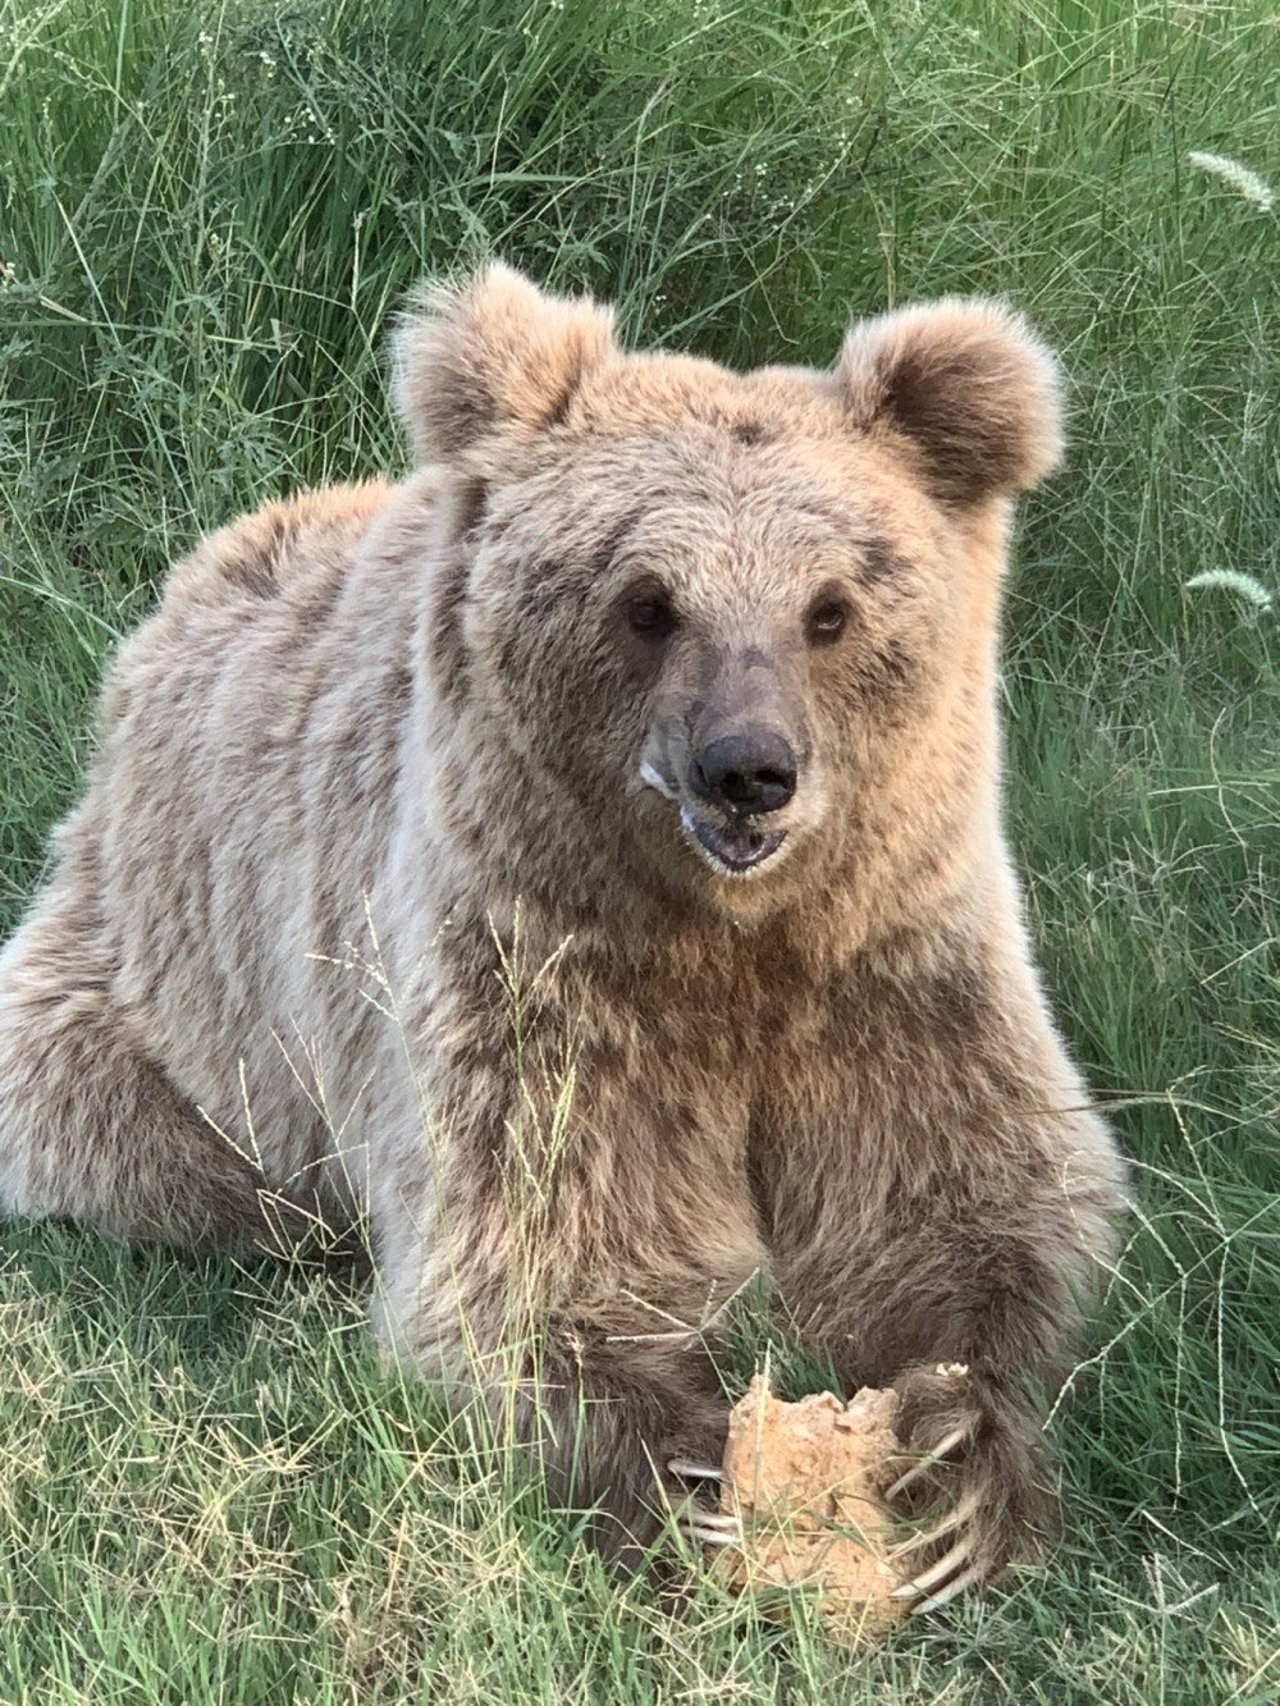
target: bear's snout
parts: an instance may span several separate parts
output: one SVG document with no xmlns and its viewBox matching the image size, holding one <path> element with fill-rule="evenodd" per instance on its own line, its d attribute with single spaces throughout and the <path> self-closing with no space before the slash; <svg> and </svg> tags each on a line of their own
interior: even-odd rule
<svg viewBox="0 0 1280 1706">
<path fill-rule="evenodd" d="M 690 769 L 689 784 L 699 798 L 736 818 L 759 815 L 781 810 L 794 796 L 797 778 L 797 761 L 790 743 L 781 733 L 765 726 L 713 738 L 696 752 Z"/>
</svg>

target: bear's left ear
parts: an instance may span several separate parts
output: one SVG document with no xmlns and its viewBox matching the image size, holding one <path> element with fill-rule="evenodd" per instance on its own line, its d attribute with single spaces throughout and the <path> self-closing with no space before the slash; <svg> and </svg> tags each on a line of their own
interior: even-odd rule
<svg viewBox="0 0 1280 1706">
<path fill-rule="evenodd" d="M 410 433 L 418 461 L 449 460 L 485 434 L 513 428 L 533 433 L 561 419 L 585 374 L 612 350 L 612 314 L 588 298 L 569 299 L 547 296 L 519 272 L 495 262 L 460 287 L 433 285 L 424 289 L 398 329 L 393 342 L 395 401 Z"/>
<path fill-rule="evenodd" d="M 862 431 L 888 425 L 917 448 L 925 481 L 939 500 L 961 508 L 1028 488 L 1059 464 L 1063 450 L 1060 370 L 1055 357 L 1021 318 L 984 299 L 945 299 L 937 303 L 911 307 L 858 324 L 847 337 L 834 374 L 855 425 Z"/>
</svg>

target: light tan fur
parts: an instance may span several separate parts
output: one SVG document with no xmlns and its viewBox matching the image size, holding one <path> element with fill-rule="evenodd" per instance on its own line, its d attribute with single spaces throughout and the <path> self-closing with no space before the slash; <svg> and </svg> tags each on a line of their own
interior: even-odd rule
<svg viewBox="0 0 1280 1706">
<path fill-rule="evenodd" d="M 598 1499 L 627 1534 L 642 1531 L 669 1454 L 719 1456 L 726 1414 L 700 1327 L 756 1270 L 769 1270 L 782 1305 L 853 1386 L 898 1384 L 906 1445 L 926 1452 L 951 1436 L 979 1575 L 1023 1548 L 1044 1501 L 1031 1384 L 1060 1377 L 1121 1199 L 1122 1169 L 1051 1022 L 1033 970 L 999 818 L 995 643 L 1011 501 L 1060 455 L 1056 367 L 1024 323 L 986 302 L 927 305 L 857 326 L 830 372 L 780 367 L 737 376 L 707 361 L 620 352 L 604 309 L 548 297 L 496 266 L 460 289 L 432 291 L 399 331 L 396 392 L 421 466 L 408 480 L 307 494 L 231 524 L 174 569 L 158 612 L 123 646 L 106 687 L 100 741 L 83 800 L 59 830 L 56 874 L 0 960 L 0 1201 L 18 1215 L 74 1215 L 121 1234 L 193 1244 L 273 1245 L 368 1216 L 376 1266 L 378 1332 L 428 1374 L 503 1401 L 502 1350 L 531 1329 L 516 1416 L 567 1499 Z M 711 739 L 765 729 L 796 757 L 793 796 L 745 824 L 700 793 Z M 731 863 L 762 822 L 778 845 L 748 869 Z"/>
</svg>

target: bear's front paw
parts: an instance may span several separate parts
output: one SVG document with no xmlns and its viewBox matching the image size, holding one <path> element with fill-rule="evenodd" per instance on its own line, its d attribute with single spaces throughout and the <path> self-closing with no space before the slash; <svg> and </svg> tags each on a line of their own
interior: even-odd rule
<svg viewBox="0 0 1280 1706">
<path fill-rule="evenodd" d="M 933 1611 L 969 1588 L 991 1581 L 1012 1560 L 1035 1553 L 1050 1533 L 1056 1500 L 1048 1483 L 1037 1421 L 1028 1398 L 991 1376 L 958 1364 L 934 1364 L 911 1369 L 893 1382 L 900 1398 L 896 1429 L 904 1451 L 898 1476 L 886 1490 L 885 1499 L 897 1512 L 917 1523 L 917 1532 L 894 1552 L 894 1563 L 908 1578 L 895 1597 L 913 1599 L 912 1612 Z"/>
</svg>

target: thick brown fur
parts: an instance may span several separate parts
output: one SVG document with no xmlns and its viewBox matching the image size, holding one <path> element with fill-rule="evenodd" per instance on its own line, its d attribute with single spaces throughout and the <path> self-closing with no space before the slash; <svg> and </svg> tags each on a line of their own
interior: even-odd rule
<svg viewBox="0 0 1280 1706">
<path fill-rule="evenodd" d="M 433 291 L 398 336 L 397 394 L 421 466 L 407 481 L 307 494 L 232 523 L 174 569 L 160 609 L 121 649 L 106 690 L 99 748 L 82 802 L 59 831 L 57 872 L 0 961 L 0 1201 L 18 1215 L 74 1215 L 115 1232 L 191 1245 L 273 1246 L 368 1216 L 377 1268 L 376 1323 L 384 1341 L 427 1373 L 513 1412 L 567 1500 L 599 1500 L 625 1532 L 643 1531 L 671 1454 L 720 1456 L 725 1408 L 707 1354 L 706 1323 L 756 1271 L 769 1271 L 779 1303 L 850 1384 L 897 1382 L 912 1451 L 946 1441 L 980 1576 L 1027 1547 L 1046 1505 L 1033 1390 L 1061 1377 L 1097 1267 L 1111 1255 L 1123 1170 L 1052 1025 L 1032 967 L 999 815 L 995 637 L 1012 499 L 1060 456 L 1057 368 L 1025 324 L 988 302 L 922 306 L 856 327 L 832 371 L 776 367 L 738 376 L 706 361 L 620 352 L 604 309 L 548 297 L 496 266 L 459 289 Z M 796 754 L 795 796 L 774 813 L 778 850 L 739 874 L 714 851 L 736 826 L 696 794 L 698 755 L 719 732 L 772 729 Z"/>
</svg>

